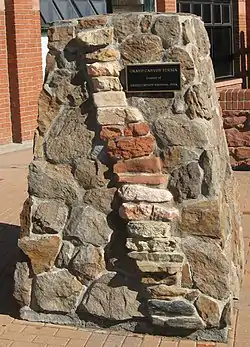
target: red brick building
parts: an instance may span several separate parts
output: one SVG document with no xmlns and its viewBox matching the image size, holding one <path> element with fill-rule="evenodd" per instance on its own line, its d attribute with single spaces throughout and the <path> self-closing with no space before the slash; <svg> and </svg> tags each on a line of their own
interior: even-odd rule
<svg viewBox="0 0 250 347">
<path fill-rule="evenodd" d="M 37 100 L 42 84 L 41 26 L 39 0 L 0 0 L 0 122 L 0 145 L 14 142 L 19 143 L 32 139 L 34 130 L 36 126 L 37 110 Z M 245 32 L 246 42 L 250 47 L 250 0 L 156 0 L 155 10 L 159 12 L 189 12 L 194 13 L 202 17 L 211 40 L 212 48 L 211 53 L 213 58 L 219 90 L 241 88 L 240 69 L 240 59 L 233 59 L 233 54 L 239 50 L 239 35 L 241 31 Z M 143 6 L 143 0 L 112 0 L 115 10 L 121 8 L 125 10 L 140 10 Z M 232 94 L 231 91 L 225 98 L 226 104 L 222 99 L 222 108 L 233 107 L 230 98 Z"/>
</svg>

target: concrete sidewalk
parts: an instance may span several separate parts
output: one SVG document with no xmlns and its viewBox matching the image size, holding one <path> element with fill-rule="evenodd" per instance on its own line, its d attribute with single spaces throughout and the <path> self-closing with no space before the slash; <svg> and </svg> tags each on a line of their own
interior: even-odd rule
<svg viewBox="0 0 250 347">
<path fill-rule="evenodd" d="M 240 184 L 241 206 L 243 213 L 243 220 L 246 260 L 245 274 L 241 297 L 235 310 L 234 328 L 230 332 L 230 336 L 228 344 L 189 341 L 184 339 L 180 341 L 162 337 L 135 334 L 123 332 L 112 332 L 105 330 L 98 330 L 82 329 L 21 321 L 17 319 L 18 310 L 11 296 L 12 275 L 15 262 L 19 229 L 19 216 L 23 202 L 27 195 L 27 167 L 32 158 L 32 149 L 28 149 L 0 154 L 0 314 L 0 347 L 54 347 L 58 346 L 75 347 L 250 347 L 250 255 L 249 251 L 250 241 L 250 172 L 236 172 L 235 174 Z"/>
</svg>

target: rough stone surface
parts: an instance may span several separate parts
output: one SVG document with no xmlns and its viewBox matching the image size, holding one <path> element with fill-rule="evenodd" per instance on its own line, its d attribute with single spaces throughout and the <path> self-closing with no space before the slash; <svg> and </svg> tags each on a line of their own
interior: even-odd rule
<svg viewBox="0 0 250 347">
<path fill-rule="evenodd" d="M 226 258 L 217 242 L 211 239 L 206 238 L 206 239 L 191 237 L 185 237 L 182 242 L 182 248 L 184 253 L 189 261 L 194 282 L 196 287 L 204 294 L 220 300 L 228 297 L 230 293 L 229 280 L 229 275 L 230 267 L 229 262 Z"/>
<path fill-rule="evenodd" d="M 17 302 L 21 307 L 30 305 L 31 298 L 32 280 L 27 262 L 18 262 L 15 269 L 14 276 L 14 287 L 13 296 Z"/>
<path fill-rule="evenodd" d="M 53 98 L 48 94 L 44 91 L 42 91 L 39 98 L 38 105 L 38 126 L 41 133 L 43 134 L 47 131 L 50 126 L 52 122 L 58 115 L 60 111 L 61 105 Z"/>
<path fill-rule="evenodd" d="M 98 62 L 96 61 L 103 62 L 114 61 L 118 59 L 119 59 L 120 56 L 119 51 L 113 48 L 105 48 L 89 53 L 87 53 L 85 57 L 88 62 Z"/>
<path fill-rule="evenodd" d="M 61 267 L 68 267 L 69 264 L 71 259 L 73 256 L 75 249 L 74 245 L 71 242 L 64 240 L 59 254 L 56 260 L 56 266 L 60 268 Z"/>
<path fill-rule="evenodd" d="M 61 269 L 38 275 L 35 280 L 34 287 L 34 297 L 37 304 L 40 310 L 44 311 L 57 312 L 70 312 L 74 311 L 77 307 L 82 296 L 84 288 L 80 282 L 72 275 L 65 269 Z"/>
<path fill-rule="evenodd" d="M 32 267 L 34 273 L 37 274 L 41 273 L 41 272 L 50 270 L 53 266 L 56 258 L 59 252 L 61 244 L 61 238 L 56 235 L 51 236 L 34 236 L 33 238 L 25 237 L 19 240 L 18 245 L 22 250 L 30 259 Z"/>
<path fill-rule="evenodd" d="M 101 107 L 112 107 L 127 106 L 127 102 L 126 100 L 125 93 L 120 91 L 110 91 L 108 92 L 104 92 L 94 93 L 93 96 L 94 103 L 98 108 Z"/>
<path fill-rule="evenodd" d="M 195 307 L 188 301 L 184 299 L 177 299 L 169 301 L 160 300 L 152 299 L 153 300 L 148 300 L 148 306 L 149 312 L 151 315 L 162 316 L 167 316 L 171 315 L 180 316 L 191 316 L 195 314 L 196 312 Z"/>
<path fill-rule="evenodd" d="M 77 38 L 81 41 L 82 44 L 88 47 L 95 46 L 106 46 L 112 43 L 113 39 L 113 30 L 112 26 L 107 28 L 103 28 L 92 30 L 88 30 L 82 31 L 77 34 Z"/>
<path fill-rule="evenodd" d="M 128 172 L 133 173 L 141 172 L 146 173 L 160 173 L 161 171 L 161 161 L 159 157 L 152 156 L 152 157 L 139 158 L 131 160 L 121 161 L 120 161 L 113 166 L 113 171 L 116 173 L 124 173 Z"/>
<path fill-rule="evenodd" d="M 120 15 L 118 14 L 112 18 L 112 23 L 114 26 L 114 35 L 116 39 L 120 42 L 122 41 L 128 36 L 135 33 L 136 31 L 140 31 L 138 29 L 140 19 L 137 13 L 130 13 L 128 14 L 124 14 Z"/>
<path fill-rule="evenodd" d="M 149 293 L 151 298 L 167 300 L 169 300 L 169 298 L 182 297 L 183 297 L 190 301 L 190 298 L 195 299 L 199 296 L 199 291 L 195 290 L 191 290 L 186 288 L 181 288 L 174 286 L 168 286 L 164 284 L 160 284 L 156 286 L 151 286 L 146 289 Z"/>
<path fill-rule="evenodd" d="M 156 325 L 168 328 L 182 329 L 195 330 L 204 328 L 204 324 L 201 318 L 197 315 L 194 316 L 186 317 L 185 316 L 177 317 L 170 317 L 152 316 L 152 322 L 155 326 Z"/>
<path fill-rule="evenodd" d="M 107 214 L 111 213 L 112 209 L 112 202 L 117 189 L 114 187 L 109 188 L 103 187 L 105 188 L 99 188 L 88 190 L 84 196 L 83 202 L 86 204 L 91 204 L 95 209 Z"/>
<path fill-rule="evenodd" d="M 120 73 L 121 68 L 120 64 L 117 62 L 95 62 L 95 63 L 87 65 L 87 69 L 89 76 L 95 77 L 102 76 L 112 76 L 116 77 L 119 76 L 119 71 Z"/>
<path fill-rule="evenodd" d="M 80 186 L 87 190 L 88 189 L 96 188 L 101 187 L 106 185 L 107 181 L 105 178 L 105 171 L 107 171 L 107 167 L 103 165 L 99 162 L 94 160 L 89 160 L 85 158 L 78 160 L 75 166 L 74 174 Z"/>
<path fill-rule="evenodd" d="M 158 16 L 156 20 L 153 27 L 153 33 L 158 36 L 162 39 L 163 46 L 164 48 L 168 48 L 174 45 L 179 43 L 181 34 L 181 27 L 179 18 L 175 16 Z M 165 34 L 168 33 L 167 35 Z"/>
<path fill-rule="evenodd" d="M 98 211 L 90 205 L 83 204 L 78 206 L 73 207 L 70 217 L 65 229 L 64 234 L 66 238 L 77 244 L 89 243 L 95 246 L 105 246 L 109 242 L 109 238 L 112 231 L 109 227 L 107 223 L 106 216 L 102 212 Z"/>
<path fill-rule="evenodd" d="M 32 233 L 43 234 L 47 233 L 50 234 L 54 234 L 62 232 L 66 222 L 68 214 L 68 210 L 66 206 L 56 201 L 50 201 L 46 202 L 39 204 L 32 217 L 33 226 Z"/>
<path fill-rule="evenodd" d="M 121 87 L 120 81 L 118 77 L 107 77 L 101 76 L 103 77 L 98 77 L 92 78 L 93 91 L 95 92 L 106 91 L 121 91 L 122 89 L 122 85 Z"/>
<path fill-rule="evenodd" d="M 168 190 L 164 189 L 157 189 L 144 186 L 136 185 L 130 186 L 132 185 L 123 185 L 118 191 L 118 193 L 124 202 L 125 201 L 131 201 L 138 202 L 142 201 L 153 202 L 168 202 L 172 200 L 172 195 Z"/>
<path fill-rule="evenodd" d="M 144 251 L 151 252 L 173 252 L 173 251 L 176 247 L 175 241 L 171 239 L 170 240 L 165 238 L 155 238 L 151 240 L 143 240 L 131 238 L 127 238 L 126 245 L 127 248 L 131 250 L 136 251 L 142 252 Z M 164 253 L 162 253 L 166 255 L 166 259 L 171 258 L 177 254 L 173 254 L 169 255 Z M 151 258 L 149 254 L 145 253 L 146 257 L 146 259 L 147 259 Z M 144 255 L 140 252 L 140 256 Z M 159 255 L 155 253 L 154 256 L 157 255 L 158 258 L 158 256 Z"/>
<path fill-rule="evenodd" d="M 158 186 L 162 184 L 166 184 L 168 181 L 168 176 L 161 174 L 150 175 L 146 174 L 137 174 L 139 175 L 133 174 L 117 174 L 117 182 L 121 183 L 140 184 L 146 184 L 152 186 Z"/>
<path fill-rule="evenodd" d="M 127 227 L 128 232 L 131 237 L 154 238 L 168 238 L 171 236 L 170 229 L 170 224 L 165 222 L 161 222 L 145 221 L 141 222 L 139 221 L 134 221 L 132 222 L 128 222 Z"/>
<path fill-rule="evenodd" d="M 102 107 L 104 108 L 99 108 L 97 111 L 97 119 L 100 125 L 124 125 L 126 117 L 127 117 L 126 108 L 118 107 Z"/>
<path fill-rule="evenodd" d="M 221 315 L 221 311 L 218 302 L 215 300 L 201 294 L 195 303 L 195 304 L 199 314 L 208 327 L 219 327 Z"/>
<path fill-rule="evenodd" d="M 142 315 L 139 309 L 140 303 L 137 299 L 138 293 L 135 288 L 131 288 L 131 284 L 125 279 L 118 274 L 110 273 L 111 274 L 106 274 L 96 281 L 93 284 L 86 294 L 80 307 L 87 311 L 89 313 L 99 317 L 105 318 L 111 320 L 118 320 L 118 321 L 130 319 L 134 317 L 141 317 Z"/>
</svg>

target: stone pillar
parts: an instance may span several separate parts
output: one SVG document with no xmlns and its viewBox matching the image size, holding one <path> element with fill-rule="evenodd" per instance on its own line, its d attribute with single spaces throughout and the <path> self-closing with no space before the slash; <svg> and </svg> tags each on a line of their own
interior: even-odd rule
<svg viewBox="0 0 250 347">
<path fill-rule="evenodd" d="M 236 185 L 233 178 L 214 80 L 208 36 L 201 19 L 192 15 L 132 13 L 107 16 L 98 16 L 57 23 L 49 29 L 49 49 L 44 87 L 39 99 L 39 114 L 35 140 L 35 159 L 29 169 L 29 197 L 26 201 L 21 215 L 21 236 L 19 243 L 22 258 L 15 270 L 15 296 L 21 307 L 20 312 L 22 319 L 68 324 L 106 327 L 163 334 L 167 332 L 202 340 L 225 341 L 231 321 L 233 297 L 238 299 L 243 270 L 243 240 Z M 181 62 L 181 90 L 174 93 L 125 93 L 125 65 L 130 64 L 156 63 L 161 62 Z"/>
<path fill-rule="evenodd" d="M 3 144 L 11 142 L 11 119 L 9 97 L 9 88 L 8 73 L 7 52 L 6 35 L 5 14 L 5 10 L 4 1 L 2 0 L 0 3 L 0 38 L 1 36 L 0 45 L 0 144 Z"/>
<path fill-rule="evenodd" d="M 42 65 L 41 42 L 41 31 L 40 20 L 39 1 L 35 0 L 29 0 L 25 1 L 19 0 L 9 0 L 5 2 L 6 4 L 6 26 L 7 34 L 8 56 L 10 95 L 12 122 L 13 142 L 20 142 L 32 139 L 36 125 L 37 113 L 37 103 L 39 94 L 42 87 Z"/>
</svg>

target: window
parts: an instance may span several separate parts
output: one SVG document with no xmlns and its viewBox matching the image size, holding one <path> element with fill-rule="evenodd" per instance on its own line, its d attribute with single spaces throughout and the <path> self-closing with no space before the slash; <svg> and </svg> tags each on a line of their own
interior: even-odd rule
<svg viewBox="0 0 250 347">
<path fill-rule="evenodd" d="M 213 61 L 216 78 L 232 77 L 234 74 L 232 55 L 233 30 L 232 21 L 232 7 L 231 0 L 201 0 L 197 1 L 187 0 L 177 0 L 178 12 L 192 13 L 202 17 L 210 39 L 211 45 L 211 56 Z"/>
</svg>

